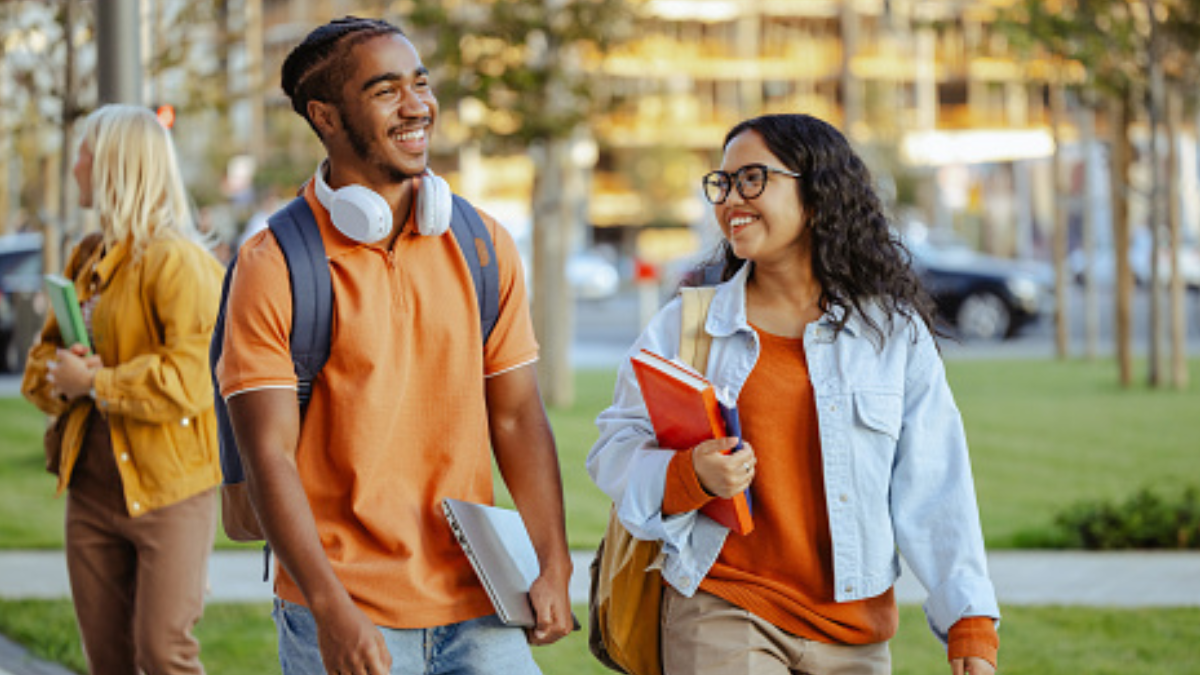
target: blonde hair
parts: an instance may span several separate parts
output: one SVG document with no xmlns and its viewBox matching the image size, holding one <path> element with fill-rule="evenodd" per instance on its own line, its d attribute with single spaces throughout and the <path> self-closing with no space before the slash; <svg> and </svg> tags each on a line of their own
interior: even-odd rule
<svg viewBox="0 0 1200 675">
<path fill-rule="evenodd" d="M 126 241 L 134 256 L 142 252 L 149 243 L 157 239 L 180 237 L 204 244 L 205 239 L 196 228 L 177 161 L 173 143 L 167 130 L 149 109 L 130 105 L 105 105 L 91 113 L 84 122 L 82 143 L 86 143 L 92 152 L 92 206 L 98 214 L 107 244 Z"/>
</svg>

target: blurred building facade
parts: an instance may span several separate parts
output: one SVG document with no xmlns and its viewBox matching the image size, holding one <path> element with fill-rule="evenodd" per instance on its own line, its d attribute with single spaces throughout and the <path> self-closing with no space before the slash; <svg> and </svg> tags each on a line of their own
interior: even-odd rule
<svg viewBox="0 0 1200 675">
<path fill-rule="evenodd" d="M 973 164 L 999 164 L 1009 180 L 993 181 L 998 193 L 1012 193 L 1014 185 L 1034 185 L 1012 177 L 1033 167 L 1012 163 L 1047 159 L 1053 152 L 1044 100 L 1045 80 L 1039 64 L 1019 61 L 996 25 L 999 8 L 1008 3 L 985 0 L 653 0 L 641 4 L 645 16 L 637 39 L 595 64 L 601 105 L 611 111 L 596 126 L 602 150 L 590 215 L 600 239 L 641 240 L 638 249 L 679 247 L 671 238 L 643 228 L 704 221 L 708 212 L 697 193 L 698 177 L 717 164 L 725 132 L 742 119 L 765 113 L 805 112 L 842 128 L 866 157 L 892 200 L 913 210 L 933 225 L 950 226 L 953 207 L 970 195 L 945 203 L 944 168 Z M 982 129 L 991 132 L 987 145 L 970 158 L 955 153 Z M 1011 211 L 1007 223 L 991 223 L 988 229 L 1013 233 L 1022 228 Z"/>
<path fill-rule="evenodd" d="M 636 35 L 614 51 L 583 59 L 600 114 L 593 120 L 594 149 L 584 148 L 592 184 L 583 242 L 608 244 L 625 255 L 660 261 L 693 252 L 716 234 L 710 210 L 699 195 L 699 178 L 719 162 L 724 133 L 741 119 L 764 113 L 805 112 L 827 120 L 846 132 L 867 160 L 900 220 L 916 220 L 934 229 L 950 230 L 976 247 L 1009 257 L 1047 257 L 1054 204 L 1048 83 L 1063 68 L 1020 57 L 999 25 L 1000 14 L 1013 0 L 630 0 L 638 13 Z M 263 97 L 246 96 L 233 107 L 238 127 L 264 170 L 284 184 L 310 171 L 320 153 L 307 128 L 291 111 L 277 83 L 285 54 L 316 25 L 345 14 L 383 16 L 405 26 L 403 0 L 230 0 L 231 24 L 246 36 L 232 58 L 251 67 L 242 91 L 265 91 Z M 533 172 L 528 155 L 486 156 L 451 130 L 480 123 L 484 112 L 443 102 L 441 131 L 435 138 L 434 167 L 473 200 L 490 208 L 519 232 L 528 225 L 527 207 Z M 1090 198 L 1100 205 L 1100 228 L 1107 230 L 1102 153 L 1095 147 L 1071 150 L 1072 161 L 1096 167 L 1088 186 L 1074 185 L 1074 203 Z M 1077 141 L 1077 118 L 1066 120 L 1067 142 Z M 1067 70 L 1068 81 L 1081 75 Z"/>
</svg>

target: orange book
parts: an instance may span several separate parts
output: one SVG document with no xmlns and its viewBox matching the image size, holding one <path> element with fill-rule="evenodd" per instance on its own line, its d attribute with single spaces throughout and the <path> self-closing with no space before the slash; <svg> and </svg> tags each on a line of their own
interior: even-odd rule
<svg viewBox="0 0 1200 675">
<path fill-rule="evenodd" d="M 687 450 L 707 440 L 727 437 L 726 414 L 736 416 L 736 409 L 722 405 L 712 384 L 694 370 L 679 362 L 668 360 L 644 349 L 630 359 L 660 447 L 672 450 Z M 701 512 L 739 534 L 748 534 L 754 529 L 748 491 L 731 498 L 716 498 L 702 507 Z"/>
</svg>

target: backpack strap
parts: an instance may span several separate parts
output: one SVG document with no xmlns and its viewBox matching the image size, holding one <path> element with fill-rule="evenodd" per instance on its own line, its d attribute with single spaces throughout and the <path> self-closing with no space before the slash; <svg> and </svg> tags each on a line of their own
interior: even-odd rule
<svg viewBox="0 0 1200 675">
<path fill-rule="evenodd" d="M 225 320 L 228 296 L 237 261 L 236 251 L 227 267 L 223 282 L 218 313 L 209 348 L 209 364 L 214 396 L 214 404 L 217 420 L 219 446 L 222 450 L 219 454 L 224 484 L 240 483 L 246 480 L 240 457 L 236 450 L 236 441 L 229 418 L 225 401 L 220 392 L 220 385 L 216 373 L 216 367 L 222 354 L 225 331 Z M 225 452 L 227 448 L 235 449 L 233 452 Z"/>
<path fill-rule="evenodd" d="M 706 286 L 715 286 L 721 284 L 725 266 L 723 262 L 704 266 L 701 273 L 701 285 Z"/>
<path fill-rule="evenodd" d="M 474 207 L 462 197 L 453 194 L 453 208 L 450 228 L 471 273 L 479 309 L 483 341 L 485 345 L 497 322 L 499 314 L 499 268 L 494 243 L 491 236 Z"/>
<path fill-rule="evenodd" d="M 681 288 L 682 309 L 679 354 L 681 360 L 690 365 L 703 375 L 706 372 L 712 337 L 705 329 L 708 311 L 716 291 L 714 286 Z"/>
<path fill-rule="evenodd" d="M 293 309 L 290 341 L 292 358 L 298 381 L 297 388 L 302 414 L 311 398 L 313 382 L 329 358 L 332 331 L 333 301 L 332 281 L 319 226 L 305 198 L 301 195 L 269 218 L 268 224 L 282 251 L 288 267 Z"/>
</svg>

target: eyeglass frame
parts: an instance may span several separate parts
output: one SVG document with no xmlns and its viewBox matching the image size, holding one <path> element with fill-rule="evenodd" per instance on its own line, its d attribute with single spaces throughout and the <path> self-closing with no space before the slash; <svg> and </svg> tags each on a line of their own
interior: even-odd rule
<svg viewBox="0 0 1200 675">
<path fill-rule="evenodd" d="M 758 198 L 764 192 L 769 181 L 769 174 L 775 173 L 799 179 L 801 174 L 759 163 L 752 163 L 743 166 L 731 173 L 721 170 L 715 170 L 705 174 L 702 180 L 702 188 L 706 199 L 713 205 L 719 205 L 724 203 L 735 189 L 743 200 L 749 201 Z M 765 173 L 760 190 L 752 195 L 747 195 L 743 188 L 743 177 L 748 169 L 760 169 Z M 729 184 L 724 190 L 723 196 L 718 200 L 714 200 L 709 196 L 707 188 L 709 179 L 715 176 L 725 177 Z"/>
</svg>

